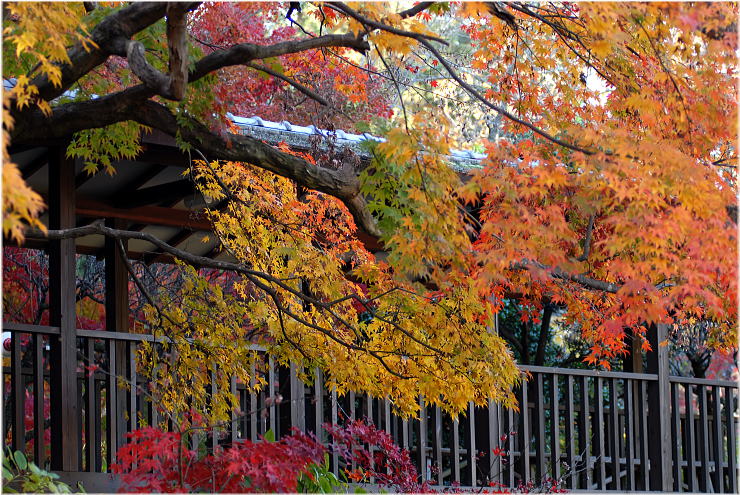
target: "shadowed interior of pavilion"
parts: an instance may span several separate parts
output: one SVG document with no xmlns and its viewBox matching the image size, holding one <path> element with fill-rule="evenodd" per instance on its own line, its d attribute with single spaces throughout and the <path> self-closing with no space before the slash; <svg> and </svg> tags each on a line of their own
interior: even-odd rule
<svg viewBox="0 0 740 495">
<path fill-rule="evenodd" d="M 293 426 L 314 432 L 325 440 L 321 423 L 339 421 L 342 413 L 350 417 L 366 417 L 410 451 L 421 476 L 441 488 L 455 483 L 473 488 L 494 481 L 510 487 L 548 477 L 561 478 L 566 489 L 579 490 L 737 492 L 737 385 L 732 382 L 668 376 L 667 348 L 658 344 L 665 338 L 665 327 L 651 327 L 648 337 L 653 349 L 644 359 L 640 351 L 625 360 L 625 373 L 521 366 L 529 374 L 527 383 L 516 391 L 521 411 L 505 410 L 493 404 L 483 408 L 470 406 L 467 414 L 454 421 L 435 407 L 426 407 L 420 397 L 421 418 L 407 421 L 393 415 L 388 401 L 350 393 L 343 397 L 323 387 L 321 373 L 310 387 L 297 380 L 296 370 L 267 363 L 269 385 L 260 393 L 250 393 L 232 379 L 232 391 L 239 396 L 242 411 L 265 411 L 236 418 L 229 426 L 206 432 L 204 439 L 211 447 L 245 438 L 256 439 L 270 428 L 279 438 Z M 128 270 L 115 239 L 94 233 L 77 239 L 27 240 L 23 247 L 47 250 L 49 257 L 50 325 L 4 323 L 4 330 L 12 333 L 10 367 L 5 370 L 5 431 L 11 433 L 13 449 L 26 450 L 32 442 L 32 460 L 60 472 L 65 480 L 82 482 L 88 491 L 111 491 L 117 483 L 106 471 L 126 433 L 140 426 L 139 417 L 152 425 L 158 411 L 137 387 L 123 388 L 116 377 L 140 384 L 134 355 L 138 344 L 154 337 L 129 332 Z M 166 246 L 151 242 L 149 235 L 172 247 L 204 258 L 228 260 L 215 239 L 201 242 L 212 226 L 197 205 L 197 190 L 181 173 L 190 163 L 189 155 L 178 150 L 172 138 L 155 132 L 143 137 L 143 152 L 133 161 L 120 161 L 113 176 L 102 173 L 91 176 L 82 170 L 82 163 L 65 158 L 65 142 L 51 142 L 29 149 L 10 149 L 28 184 L 43 195 L 49 209 L 42 219 L 50 229 L 70 229 L 102 219 L 107 227 L 143 233 L 125 244 L 127 258 L 153 262 L 173 262 Z M 106 331 L 76 329 L 75 311 L 75 253 L 91 254 L 105 259 Z M 241 130 L 273 144 L 284 142 L 304 152 L 310 136 L 321 130 L 235 117 Z M 482 157 L 455 151 L 450 159 L 462 174 Z M 369 137 L 338 133 L 332 138 L 362 154 L 358 142 Z M 27 395 L 34 397 L 31 428 L 24 407 Z M 381 249 L 371 238 L 362 238 L 372 252 Z M 336 457 L 330 459 L 335 474 L 342 468 Z M 44 400 L 51 400 L 51 415 L 44 414 Z M 83 370 L 91 363 L 100 367 L 93 374 Z M 497 446 L 504 452 L 501 456 L 490 455 Z M 284 398 L 279 403 L 269 399 L 278 394 Z M 43 435 L 47 427 L 51 433 L 50 443 Z"/>
</svg>

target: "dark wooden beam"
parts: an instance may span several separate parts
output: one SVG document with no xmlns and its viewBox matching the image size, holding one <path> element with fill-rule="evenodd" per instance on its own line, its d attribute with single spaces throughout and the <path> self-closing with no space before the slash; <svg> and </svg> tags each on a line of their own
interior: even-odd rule
<svg viewBox="0 0 740 495">
<path fill-rule="evenodd" d="M 78 407 L 77 380 L 77 350 L 75 304 L 76 284 L 75 239 L 49 241 L 49 281 L 50 325 L 60 327 L 60 335 L 50 338 L 50 366 L 51 424 L 51 469 L 70 471 L 79 471 L 79 439 L 78 418 L 81 413 Z M 49 158 L 49 227 L 53 229 L 65 229 L 75 227 L 75 161 L 65 158 L 65 146 L 51 150 Z"/>
<path fill-rule="evenodd" d="M 112 203 L 114 207 L 126 209 L 158 204 L 171 201 L 178 202 L 184 198 L 195 193 L 195 186 L 190 180 L 185 179 L 133 191 L 123 191 L 115 196 Z"/>
<path fill-rule="evenodd" d="M 209 221 L 202 215 L 194 215 L 194 212 L 156 206 L 148 206 L 125 209 L 117 208 L 99 201 L 80 198 L 77 205 L 77 214 L 89 218 L 118 218 L 147 225 L 173 226 L 188 229 L 210 231 L 212 227 Z"/>
<path fill-rule="evenodd" d="M 118 194 L 126 194 L 134 192 L 161 173 L 167 167 L 161 164 L 156 163 L 151 165 L 143 172 L 123 186 Z"/>
<path fill-rule="evenodd" d="M 82 171 L 76 174 L 75 179 L 75 188 L 77 189 L 81 187 L 90 180 L 97 174 L 95 173 L 89 173 L 83 169 Z"/>
<path fill-rule="evenodd" d="M 153 129 L 149 132 L 143 133 L 141 135 L 141 141 L 144 147 L 147 147 L 152 144 L 158 145 L 169 148 L 178 152 L 177 142 L 175 138 L 157 129 Z"/>
<path fill-rule="evenodd" d="M 141 153 L 136 157 L 136 161 L 163 164 L 161 165 L 185 168 L 190 166 L 190 156 L 175 147 L 171 147 L 154 144 L 147 145 L 145 144 Z"/>
<path fill-rule="evenodd" d="M 30 163 L 23 167 L 21 171 L 22 176 L 25 181 L 47 164 L 49 160 L 48 154 L 48 150 L 45 150 L 41 155 L 30 162 Z"/>
</svg>

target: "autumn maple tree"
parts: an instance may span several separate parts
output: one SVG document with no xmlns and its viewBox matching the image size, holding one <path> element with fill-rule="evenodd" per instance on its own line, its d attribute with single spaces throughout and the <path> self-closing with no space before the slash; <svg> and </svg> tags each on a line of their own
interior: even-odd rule
<svg viewBox="0 0 740 495">
<path fill-rule="evenodd" d="M 503 340 L 491 331 L 491 321 L 505 297 L 518 299 L 534 319 L 545 304 L 559 306 L 592 346 L 588 359 L 599 364 L 625 351 L 625 329 L 642 336 L 651 324 L 710 321 L 711 346 L 733 347 L 737 312 L 736 224 L 737 110 L 736 84 L 737 6 L 729 3 L 414 3 L 305 3 L 298 12 L 292 3 L 137 3 L 128 5 L 88 2 L 81 4 L 8 3 L 4 5 L 4 78 L 13 83 L 5 98 L 4 233 L 11 236 L 74 237 L 96 233 L 120 239 L 146 239 L 183 262 L 236 274 L 227 290 L 186 266 L 182 292 L 153 294 L 147 312 L 151 332 L 167 336 L 180 355 L 161 390 L 178 391 L 177 371 L 187 370 L 188 382 L 179 382 L 180 392 L 202 393 L 208 385 L 203 363 L 218 366 L 218 390 L 227 391 L 230 374 L 260 387 L 264 379 L 250 375 L 259 358 L 250 345 L 260 343 L 280 362 L 325 370 L 329 386 L 390 398 L 404 413 L 416 410 L 418 394 L 454 413 L 491 398 L 513 405 L 510 389 L 519 376 Z M 201 259 L 142 233 L 94 225 L 61 231 L 39 232 L 40 198 L 26 188 L 8 153 L 14 148 L 69 138 L 68 156 L 84 159 L 89 173 L 114 172 L 116 159 L 137 155 L 140 136 L 153 128 L 172 136 L 194 156 L 189 176 L 216 206 L 208 211 L 214 233 L 234 261 Z M 317 153 L 301 153 L 235 132 L 228 113 L 350 130 L 372 129 L 386 139 L 367 147 L 374 157 L 369 165 L 350 152 L 333 149 L 330 136 Z M 451 149 L 472 149 L 487 153 L 480 167 L 463 173 L 449 164 Z M 359 238 L 380 241 L 387 256 L 375 256 Z M 144 351 L 141 364 L 152 364 L 158 353 Z M 173 392 L 164 403 L 185 407 Z M 216 417 L 233 405 L 225 396 Z M 488 133 L 473 121 L 488 123 Z"/>
</svg>

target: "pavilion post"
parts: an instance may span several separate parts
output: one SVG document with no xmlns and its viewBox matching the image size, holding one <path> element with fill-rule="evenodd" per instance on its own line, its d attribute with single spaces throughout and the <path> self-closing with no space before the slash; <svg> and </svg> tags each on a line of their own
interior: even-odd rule
<svg viewBox="0 0 740 495">
<path fill-rule="evenodd" d="M 117 332 L 127 332 L 129 320 L 128 275 L 127 269 L 116 239 L 106 237 L 104 250 L 105 264 L 105 288 L 106 330 Z M 112 447 L 110 452 L 111 460 L 115 455 L 115 451 L 122 445 L 126 428 L 126 421 L 124 413 L 127 409 L 127 395 L 123 389 L 119 387 L 117 376 L 127 376 L 126 368 L 129 363 L 126 341 L 112 341 L 108 342 L 109 349 L 107 349 L 111 365 L 109 383 L 110 403 L 114 406 L 109 417 L 108 444 Z M 106 220 L 106 226 L 119 229 L 126 227 L 124 219 L 110 218 Z M 129 243 L 123 240 L 124 251 Z"/>
<path fill-rule="evenodd" d="M 50 369 L 51 431 L 51 466 L 53 470 L 68 471 L 79 471 L 79 453 L 80 448 L 78 418 L 81 412 L 78 405 L 77 376 L 77 339 L 75 310 L 76 294 L 76 264 L 74 239 L 50 240 L 49 247 L 49 285 L 50 325 L 60 327 L 60 335 L 50 337 Z M 75 162 L 65 157 L 65 147 L 50 148 L 49 165 L 49 228 L 54 229 L 63 229 L 75 227 Z"/>
<path fill-rule="evenodd" d="M 650 461 L 649 472 L 650 490 L 659 491 L 673 491 L 672 470 L 672 444 L 670 422 L 670 395 L 668 347 L 664 345 L 667 335 L 667 324 L 650 325 L 647 336 L 652 349 L 647 355 L 647 373 L 656 374 L 659 380 L 648 382 L 648 413 L 649 457 Z"/>
<path fill-rule="evenodd" d="M 640 373 L 644 373 L 642 347 L 642 336 L 631 329 L 626 329 L 626 334 L 628 342 L 627 345 L 630 352 L 623 357 L 623 369 L 625 372 Z"/>
</svg>

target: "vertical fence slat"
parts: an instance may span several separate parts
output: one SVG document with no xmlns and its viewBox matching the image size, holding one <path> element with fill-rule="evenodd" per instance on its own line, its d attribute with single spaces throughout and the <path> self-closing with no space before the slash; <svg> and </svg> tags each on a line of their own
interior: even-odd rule
<svg viewBox="0 0 740 495">
<path fill-rule="evenodd" d="M 94 380 L 95 399 L 98 409 L 98 413 L 95 417 L 95 434 L 94 443 L 96 462 L 95 469 L 96 473 L 102 471 L 102 445 L 102 392 L 101 394 L 102 384 L 100 379 Z"/>
<path fill-rule="evenodd" d="M 229 440 L 231 444 L 237 441 L 239 437 L 238 432 L 239 418 L 238 413 L 244 414 L 236 408 L 232 406 L 230 415 L 229 432 Z M 236 380 L 236 376 L 231 376 L 229 380 L 230 394 L 238 404 L 238 393 Z"/>
<path fill-rule="evenodd" d="M 687 477 L 688 490 L 694 492 L 698 491 L 698 486 L 695 469 L 696 460 L 695 433 L 692 384 L 684 384 L 685 394 L 685 402 L 686 412 L 685 421 L 686 435 L 685 456 L 688 464 L 687 469 Z"/>
<path fill-rule="evenodd" d="M 268 356 L 268 376 L 269 382 L 268 387 L 269 397 L 271 400 L 269 407 L 269 429 L 277 436 L 276 425 L 276 387 L 275 383 L 276 377 L 276 372 L 273 358 Z"/>
<path fill-rule="evenodd" d="M 680 412 L 679 387 L 679 383 L 671 383 L 671 397 L 672 419 L 671 423 L 673 443 L 673 473 L 674 491 L 678 492 L 682 491 L 682 473 L 681 464 L 682 456 L 681 447 L 682 443 L 680 440 L 681 431 Z"/>
<path fill-rule="evenodd" d="M 545 399 L 543 391 L 543 373 L 537 373 L 535 378 L 536 390 L 536 399 L 534 399 L 536 423 L 536 469 L 536 483 L 542 483 L 543 478 L 546 474 L 545 451 L 546 436 L 545 435 Z"/>
<path fill-rule="evenodd" d="M 219 426 L 213 425 L 210 429 L 210 446 L 211 451 L 215 451 L 219 444 Z M 218 389 L 216 377 L 216 373 L 213 369 L 210 372 L 210 383 L 211 397 L 215 396 L 218 393 Z"/>
<path fill-rule="evenodd" d="M 550 451 L 551 455 L 551 475 L 556 480 L 560 480 L 560 431 L 559 422 L 559 398 L 558 375 L 552 372 L 551 376 L 550 405 L 551 437 Z"/>
<path fill-rule="evenodd" d="M 517 433 L 520 453 L 520 470 L 521 482 L 526 485 L 530 478 L 530 421 L 528 401 L 528 380 L 523 380 L 521 386 L 520 415 L 520 422 L 522 426 L 521 431 Z"/>
<path fill-rule="evenodd" d="M 439 406 L 435 406 L 434 411 L 434 423 L 433 446 L 434 450 L 433 453 L 437 471 L 437 482 L 439 486 L 444 486 L 442 447 L 442 414 Z"/>
<path fill-rule="evenodd" d="M 640 383 L 640 404 L 641 414 L 639 414 L 640 424 L 640 448 L 641 476 L 642 486 L 638 488 L 648 491 L 649 487 L 649 479 L 648 460 L 649 454 L 648 437 L 647 414 L 648 405 L 647 394 L 647 382 L 643 380 Z"/>
<path fill-rule="evenodd" d="M 473 402 L 469 402 L 465 433 L 468 452 L 467 458 L 468 466 L 467 472 L 470 478 L 472 487 L 477 487 L 477 454 L 475 438 L 476 434 L 475 429 L 475 407 Z"/>
<path fill-rule="evenodd" d="M 608 381 L 610 418 L 609 425 L 609 432 L 610 456 L 612 476 L 612 488 L 618 491 L 621 487 L 620 472 L 620 454 L 619 450 L 620 445 L 619 434 L 618 395 L 616 379 L 611 377 Z"/>
<path fill-rule="evenodd" d="M 415 422 L 417 427 L 417 464 L 422 482 L 428 480 L 426 453 L 427 443 L 427 416 L 426 407 L 422 396 L 419 397 L 420 413 L 420 417 L 419 421 Z"/>
<path fill-rule="evenodd" d="M 589 395 L 589 381 L 587 376 L 582 376 L 580 382 L 581 387 L 579 425 L 579 449 L 581 453 L 581 466 L 578 467 L 583 471 L 583 478 L 584 482 L 581 488 L 586 490 L 590 490 L 592 486 L 591 455 L 591 431 Z"/>
<path fill-rule="evenodd" d="M 316 367 L 316 377 L 314 386 L 315 392 L 315 432 L 319 441 L 323 441 L 323 430 L 322 425 L 324 422 L 324 414 L 323 391 L 324 390 L 323 375 L 320 369 Z"/>
<path fill-rule="evenodd" d="M 13 411 L 12 418 L 12 449 L 23 452 L 25 449 L 25 435 L 24 412 L 25 390 L 22 372 L 22 356 L 21 335 L 18 331 L 11 334 L 11 378 Z"/>
<path fill-rule="evenodd" d="M 727 432 L 727 442 L 728 460 L 727 464 L 729 484 L 729 493 L 737 493 L 738 488 L 737 477 L 738 469 L 736 463 L 736 451 L 737 431 L 734 417 L 735 405 L 735 400 L 733 396 L 733 388 L 729 387 L 725 387 L 725 404 L 724 408 Z"/>
<path fill-rule="evenodd" d="M 150 423 L 154 428 L 159 428 L 160 416 L 155 403 L 152 397 L 150 397 L 147 399 L 149 402 L 150 418 Z M 155 368 L 155 374 L 154 378 L 156 378 L 157 368 Z M 146 400 L 143 398 L 142 396 L 142 400 Z"/>
<path fill-rule="evenodd" d="M 712 402 L 713 408 L 712 412 L 713 420 L 713 434 L 714 438 L 713 443 L 714 450 L 713 454 L 714 462 L 714 491 L 720 493 L 724 493 L 723 459 L 724 449 L 723 445 L 722 422 L 720 395 L 720 387 L 712 386 Z"/>
<path fill-rule="evenodd" d="M 708 424 L 708 410 L 706 386 L 702 385 L 698 387 L 699 413 L 699 437 L 701 440 L 699 443 L 700 465 L 701 463 L 699 475 L 700 490 L 708 493 L 710 484 L 709 479 L 709 452 L 710 440 Z"/>
<path fill-rule="evenodd" d="M 85 340 L 84 354 L 85 358 L 83 363 L 87 368 L 83 367 L 85 377 L 85 409 L 86 429 L 85 433 L 86 451 L 86 470 L 93 473 L 97 464 L 95 440 L 96 436 L 95 433 L 96 419 L 99 413 L 95 400 L 95 372 L 94 343 L 93 339 L 89 338 Z"/>
<path fill-rule="evenodd" d="M 296 365 L 293 363 L 290 364 L 290 407 L 291 426 L 295 427 L 302 431 L 305 431 L 305 411 L 304 396 L 305 392 L 303 384 L 298 378 Z"/>
<path fill-rule="evenodd" d="M 391 424 L 392 420 L 390 402 L 387 398 L 383 400 L 384 429 L 384 431 L 390 435 L 391 433 Z"/>
<path fill-rule="evenodd" d="M 258 404 L 258 393 L 255 389 L 256 383 L 256 366 L 253 362 L 250 368 L 250 377 L 249 390 L 246 392 L 249 400 L 249 437 L 247 437 L 246 424 L 245 422 L 244 438 L 250 438 L 254 443 L 258 438 L 258 417 L 263 417 L 265 420 L 263 423 L 263 433 L 266 433 L 266 419 L 270 413 L 267 407 L 267 401 L 263 401 L 263 408 L 265 409 L 260 410 Z M 272 392 L 268 392 L 270 401 L 274 401 L 274 397 L 272 397 Z M 272 380 L 272 376 L 268 376 L 268 380 Z M 268 391 L 272 389 L 268 383 Z"/>
<path fill-rule="evenodd" d="M 411 450 L 409 434 L 409 422 L 407 419 L 403 419 L 401 423 L 401 433 L 402 447 L 408 450 Z"/>
<path fill-rule="evenodd" d="M 130 432 L 138 428 L 137 406 L 137 377 L 135 353 L 135 343 L 131 342 L 127 342 L 126 348 L 129 374 L 128 378 L 130 382 L 129 387 L 129 416 Z"/>
<path fill-rule="evenodd" d="M 115 455 L 118 445 L 118 430 L 121 426 L 118 422 L 118 414 L 116 409 L 117 403 L 117 371 L 116 364 L 117 360 L 116 349 L 117 351 L 116 341 L 111 339 L 106 341 L 106 347 L 108 363 L 108 371 L 106 379 L 106 396 L 107 401 L 106 410 L 106 437 L 107 459 L 107 465 L 110 466 L 115 462 Z"/>
<path fill-rule="evenodd" d="M 331 401 L 331 423 L 336 426 L 338 423 L 338 399 L 336 389 L 333 387 L 330 393 Z M 338 456 L 336 449 L 332 449 L 332 472 L 337 476 L 339 475 Z"/>
<path fill-rule="evenodd" d="M 365 396 L 366 404 L 364 416 L 365 416 L 365 421 L 375 425 L 377 428 L 380 424 L 375 423 L 373 413 L 374 408 L 373 407 L 374 400 L 372 396 L 368 395 Z M 370 466 L 371 470 L 375 470 L 375 447 L 371 445 L 368 448 Z M 370 484 L 375 483 L 375 478 L 370 476 L 369 480 Z"/>
<path fill-rule="evenodd" d="M 576 448 L 576 440 L 574 432 L 575 421 L 574 410 L 574 378 L 571 374 L 566 376 L 565 401 L 565 431 L 567 450 L 569 475 L 566 480 L 568 488 L 575 489 L 577 485 Z"/>
<path fill-rule="evenodd" d="M 83 471 L 83 456 L 84 446 L 82 433 L 84 429 L 83 424 L 83 413 L 85 397 L 83 394 L 83 387 L 85 380 L 81 377 L 79 373 L 75 372 L 75 382 L 78 401 L 79 409 L 78 408 L 77 423 L 77 429 L 76 436 L 78 436 L 77 463 L 78 471 Z M 82 376 L 84 377 L 84 372 Z"/>
<path fill-rule="evenodd" d="M 603 385 L 603 377 L 597 376 L 595 380 L 594 390 L 595 412 L 596 427 L 594 432 L 596 451 L 596 464 L 595 469 L 598 479 L 598 490 L 606 490 L 605 457 L 605 448 L 604 435 L 605 431 L 604 416 Z"/>
<path fill-rule="evenodd" d="M 45 464 L 45 423 L 44 400 L 45 393 L 44 388 L 44 343 L 43 336 L 38 334 L 34 334 L 33 339 L 33 364 L 34 424 L 34 461 L 37 466 L 43 468 Z"/>
<path fill-rule="evenodd" d="M 509 408 L 507 412 L 507 429 L 503 432 L 506 436 L 506 443 L 505 447 L 508 455 L 506 486 L 511 487 L 515 487 L 516 463 L 517 458 L 514 450 L 516 446 L 514 442 L 516 436 L 512 437 L 512 434 L 515 430 L 515 417 L 513 409 Z"/>
<path fill-rule="evenodd" d="M 633 379 L 626 379 L 624 393 L 625 400 L 624 405 L 625 416 L 626 466 L 626 490 L 635 491 L 635 448 L 634 450 L 635 434 L 634 421 L 635 421 Z"/>
<path fill-rule="evenodd" d="M 453 420 L 452 441 L 452 460 L 451 465 L 453 477 L 453 481 L 459 484 L 461 480 L 460 471 L 460 449 L 459 426 L 459 419 Z"/>
</svg>

